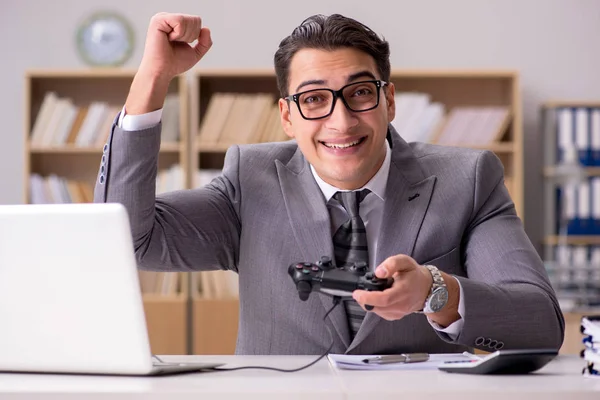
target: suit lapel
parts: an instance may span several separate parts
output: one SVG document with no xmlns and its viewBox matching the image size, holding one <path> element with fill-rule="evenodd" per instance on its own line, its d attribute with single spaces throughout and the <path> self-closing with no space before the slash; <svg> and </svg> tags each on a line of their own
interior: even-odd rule
<svg viewBox="0 0 600 400">
<path fill-rule="evenodd" d="M 301 252 L 305 259 L 300 261 L 316 262 L 323 256 L 334 257 L 329 214 L 321 191 L 313 177 L 310 167 L 298 149 L 288 164 L 284 166 L 280 161 L 276 161 L 279 180 L 285 204 L 292 229 Z M 350 335 L 347 321 L 343 307 L 339 306 L 328 316 L 345 347 L 350 345 Z M 318 296 L 326 310 L 330 309 L 333 303 L 331 297 L 321 293 L 314 293 L 310 296 Z"/>
<path fill-rule="evenodd" d="M 424 218 L 428 208 L 436 180 L 435 176 L 425 177 L 410 147 L 398 134 L 392 131 L 392 156 L 385 194 L 385 199 L 381 229 L 376 252 L 376 266 L 390 256 L 404 254 L 412 256 L 416 240 Z M 382 318 L 371 312 L 366 316 L 357 335 L 347 351 L 350 351 L 367 337 Z"/>
</svg>

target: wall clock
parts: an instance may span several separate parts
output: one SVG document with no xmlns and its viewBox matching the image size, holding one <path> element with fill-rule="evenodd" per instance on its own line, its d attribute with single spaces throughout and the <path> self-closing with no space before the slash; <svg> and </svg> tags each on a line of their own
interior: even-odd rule
<svg viewBox="0 0 600 400">
<path fill-rule="evenodd" d="M 92 66 L 115 67 L 123 65 L 130 57 L 132 53 L 134 45 L 134 37 L 133 30 L 129 22 L 122 16 L 114 12 L 99 12 L 93 14 L 82 23 L 77 32 L 77 48 L 79 56 L 88 64 Z"/>
</svg>

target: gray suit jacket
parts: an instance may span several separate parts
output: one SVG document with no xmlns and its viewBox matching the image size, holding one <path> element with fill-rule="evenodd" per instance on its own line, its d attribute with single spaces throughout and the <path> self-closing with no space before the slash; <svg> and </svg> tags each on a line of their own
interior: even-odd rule
<svg viewBox="0 0 600 400">
<path fill-rule="evenodd" d="M 464 326 L 456 341 L 432 328 L 424 315 L 413 314 L 391 323 L 369 312 L 355 339 L 351 341 L 343 307 L 339 306 L 323 321 L 325 313 L 332 304 L 330 296 L 315 293 L 305 302 L 301 301 L 286 269 L 292 262 L 318 260 L 324 255 L 333 256 L 329 216 L 323 196 L 311 173 L 309 166 L 295 142 L 233 146 L 227 151 L 223 173 L 206 188 L 173 192 L 155 197 L 155 184 L 161 125 L 145 130 L 127 133 L 114 125 L 105 150 L 95 190 L 95 202 L 118 202 L 125 205 L 129 214 L 139 268 L 166 271 L 187 271 L 229 269 L 239 273 L 240 293 L 240 318 L 236 353 L 241 354 L 319 354 L 326 350 L 331 341 L 326 326 L 331 328 L 334 343 L 331 352 L 355 354 L 414 352 L 458 352 L 475 347 L 489 351 L 501 341 L 505 349 L 528 348 L 560 348 L 564 333 L 564 320 L 541 261 L 525 233 L 503 182 L 503 166 L 492 152 L 405 142 L 391 129 L 392 156 L 386 195 L 383 223 L 376 256 L 377 263 L 394 254 L 408 254 L 422 264 L 429 263 L 459 278 L 464 292 Z M 407 200 L 418 192 L 419 198 Z"/>
</svg>

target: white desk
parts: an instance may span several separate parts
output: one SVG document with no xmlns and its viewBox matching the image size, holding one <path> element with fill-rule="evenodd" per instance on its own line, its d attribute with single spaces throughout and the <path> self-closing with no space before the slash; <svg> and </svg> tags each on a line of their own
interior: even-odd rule
<svg viewBox="0 0 600 400">
<path fill-rule="evenodd" d="M 582 400 L 600 399 L 600 379 L 585 378 L 580 374 L 584 361 L 576 356 L 559 356 L 556 360 L 535 374 L 520 376 L 482 376 L 451 374 L 439 371 L 346 371 L 333 369 L 326 360 L 299 372 L 291 373 L 257 370 L 244 370 L 228 372 L 200 373 L 148 378 L 26 374 L 0 374 L 0 398 L 4 400 L 13 398 L 76 399 L 86 398 L 119 400 L 124 399 L 187 399 L 202 400 L 211 398 L 220 399 L 312 399 L 387 399 L 484 400 L 507 399 L 513 400 L 526 399 L 552 400 L 557 399 Z M 315 359 L 309 356 L 163 356 L 166 361 L 218 361 L 228 363 L 227 367 L 250 365 L 262 365 L 290 368 L 298 367 Z"/>
</svg>

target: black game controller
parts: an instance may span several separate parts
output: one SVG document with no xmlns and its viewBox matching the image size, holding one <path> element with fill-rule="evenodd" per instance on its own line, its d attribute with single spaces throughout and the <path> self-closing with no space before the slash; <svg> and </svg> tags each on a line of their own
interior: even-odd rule
<svg viewBox="0 0 600 400">
<path fill-rule="evenodd" d="M 312 291 L 316 291 L 343 298 L 351 298 L 353 290 L 382 291 L 392 286 L 393 278 L 381 279 L 376 277 L 373 272 L 367 272 L 368 268 L 366 263 L 362 262 L 351 265 L 344 268 L 337 268 L 333 266 L 330 258 L 324 256 L 317 263 L 303 262 L 294 263 L 289 266 L 288 271 L 293 280 L 296 285 L 300 299 L 306 301 Z M 367 307 L 367 309 L 372 309 L 372 307 Z"/>
</svg>

